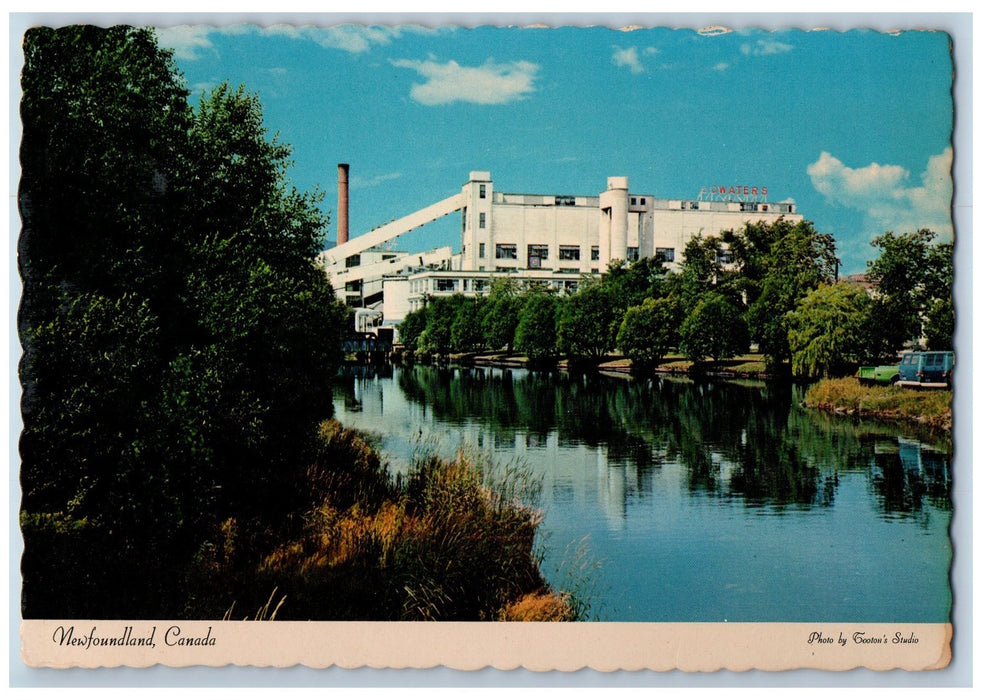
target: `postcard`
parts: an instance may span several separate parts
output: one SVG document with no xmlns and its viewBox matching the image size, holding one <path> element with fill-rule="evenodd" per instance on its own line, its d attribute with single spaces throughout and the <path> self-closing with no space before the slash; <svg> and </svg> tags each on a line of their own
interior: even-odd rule
<svg viewBox="0 0 982 700">
<path fill-rule="evenodd" d="M 952 663 L 955 491 L 958 376 L 955 288 L 953 37 L 941 27 L 837 29 L 664 24 L 604 26 L 329 21 L 320 22 L 96 25 L 40 21 L 22 35 L 18 269 L 20 273 L 21 658 L 30 667 L 267 666 L 566 670 L 940 670 Z"/>
</svg>

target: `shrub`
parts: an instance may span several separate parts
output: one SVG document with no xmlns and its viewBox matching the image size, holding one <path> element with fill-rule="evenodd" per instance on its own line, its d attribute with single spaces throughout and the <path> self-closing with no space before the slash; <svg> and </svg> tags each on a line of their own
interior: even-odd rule
<svg viewBox="0 0 982 700">
<path fill-rule="evenodd" d="M 564 597 L 551 592 L 529 593 L 520 599 L 508 605 L 504 610 L 501 617 L 502 621 L 518 621 L 555 622 L 572 621 L 574 617 L 572 609 Z"/>
</svg>

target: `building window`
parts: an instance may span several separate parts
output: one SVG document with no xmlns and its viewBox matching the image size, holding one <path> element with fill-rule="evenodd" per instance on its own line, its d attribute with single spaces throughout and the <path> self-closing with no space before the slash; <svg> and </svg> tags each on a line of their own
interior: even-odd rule
<svg viewBox="0 0 982 700">
<path fill-rule="evenodd" d="M 559 260 L 565 260 L 576 261 L 580 260 L 580 250 L 579 246 L 564 246 L 562 244 L 559 248 Z"/>
<path fill-rule="evenodd" d="M 482 212 L 483 213 L 479 213 L 479 228 L 482 229 L 486 228 L 486 214 Z"/>
<path fill-rule="evenodd" d="M 517 259 L 517 246 L 513 244 L 496 244 L 495 258 L 500 259 Z"/>
<path fill-rule="evenodd" d="M 462 210 L 462 233 L 466 231 L 467 225 L 467 208 L 463 206 Z"/>
<path fill-rule="evenodd" d="M 635 197 L 631 197 L 630 200 L 630 204 L 632 205 L 636 205 L 637 203 L 637 198 Z"/>
<path fill-rule="evenodd" d="M 362 280 L 354 280 L 346 283 L 345 286 L 345 292 L 360 292 L 362 288 Z"/>
<path fill-rule="evenodd" d="M 485 258 L 486 254 L 486 244 L 482 242 L 483 243 L 479 243 L 479 258 Z"/>
<path fill-rule="evenodd" d="M 631 262 L 637 261 L 639 258 L 639 247 L 627 247 L 627 260 Z"/>
<path fill-rule="evenodd" d="M 436 279 L 436 291 L 440 292 L 455 291 L 456 287 L 456 281 L 453 279 Z"/>
<path fill-rule="evenodd" d="M 600 255 L 599 246 L 591 246 L 591 261 L 599 261 Z"/>
<path fill-rule="evenodd" d="M 361 262 L 360 258 L 360 254 L 356 254 L 346 258 L 345 263 L 345 267 L 349 268 L 354 267 L 360 266 Z"/>
<path fill-rule="evenodd" d="M 733 262 L 733 255 L 730 251 L 724 250 L 717 253 L 717 262 L 720 264 L 729 264 Z"/>
<path fill-rule="evenodd" d="M 642 205 L 646 205 L 646 198 L 641 198 L 640 200 L 640 204 Z"/>
<path fill-rule="evenodd" d="M 575 196 L 568 196 L 562 195 L 560 196 L 555 196 L 555 206 L 575 206 Z"/>
<path fill-rule="evenodd" d="M 548 246 L 544 245 L 528 245 L 527 250 L 528 268 L 539 268 L 543 262 L 548 261 Z"/>
<path fill-rule="evenodd" d="M 561 273 L 573 274 L 577 274 L 580 270 L 577 268 L 564 268 L 560 267 L 558 271 Z"/>
<path fill-rule="evenodd" d="M 670 263 L 674 262 L 675 258 L 675 248 L 656 248 L 655 253 L 656 257 L 660 257 L 663 262 Z"/>
<path fill-rule="evenodd" d="M 487 285 L 486 280 L 482 279 L 476 279 L 473 284 L 474 292 L 482 292 L 486 289 Z"/>
<path fill-rule="evenodd" d="M 479 187 L 479 198 L 481 199 L 485 199 L 486 197 L 486 185 L 484 184 L 480 184 Z"/>
</svg>

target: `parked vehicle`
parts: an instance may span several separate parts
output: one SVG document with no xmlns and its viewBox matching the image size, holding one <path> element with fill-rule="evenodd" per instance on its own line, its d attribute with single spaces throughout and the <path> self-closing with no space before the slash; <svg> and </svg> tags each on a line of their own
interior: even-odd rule
<svg viewBox="0 0 982 700">
<path fill-rule="evenodd" d="M 866 384 L 892 384 L 899 379 L 899 365 L 884 365 L 882 366 L 863 366 L 858 369 L 856 376 L 860 382 Z"/>
<path fill-rule="evenodd" d="M 904 386 L 939 387 L 950 387 L 954 363 L 954 353 L 950 351 L 922 351 L 906 353 L 902 358 L 899 368 L 899 379 L 897 383 Z"/>
</svg>

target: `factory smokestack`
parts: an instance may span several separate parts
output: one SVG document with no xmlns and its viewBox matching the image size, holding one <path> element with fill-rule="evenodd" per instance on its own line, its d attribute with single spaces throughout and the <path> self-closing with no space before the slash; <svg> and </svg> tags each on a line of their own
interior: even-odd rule
<svg viewBox="0 0 982 700">
<path fill-rule="evenodd" d="M 341 162 L 338 166 L 338 209 L 337 232 L 337 244 L 340 245 L 349 241 L 348 210 L 348 180 L 349 164 Z"/>
</svg>

